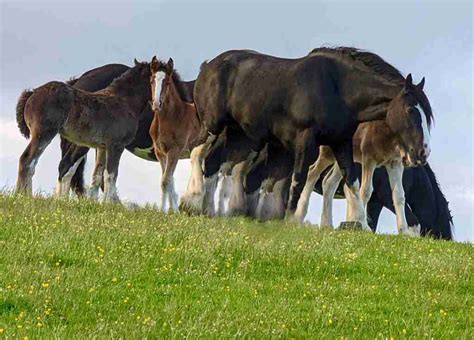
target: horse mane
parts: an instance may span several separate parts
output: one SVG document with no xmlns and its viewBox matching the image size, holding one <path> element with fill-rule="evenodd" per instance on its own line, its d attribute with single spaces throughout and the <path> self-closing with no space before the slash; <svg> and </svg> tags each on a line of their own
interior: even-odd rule
<svg viewBox="0 0 474 340">
<path fill-rule="evenodd" d="M 178 70 L 174 69 L 172 75 L 172 79 L 179 96 L 183 102 L 191 102 L 193 101 L 189 99 L 193 96 L 189 94 L 187 89 L 184 85 L 184 83 L 180 75 L 177 71 Z"/>
<path fill-rule="evenodd" d="M 397 69 L 375 53 L 370 52 L 352 47 L 341 46 L 332 48 L 328 47 L 321 47 L 313 49 L 309 54 L 323 53 L 336 55 L 353 62 L 359 62 L 375 74 L 390 82 L 401 85 L 405 79 L 399 70 Z"/>
<path fill-rule="evenodd" d="M 453 224 L 453 218 L 450 210 L 448 205 L 449 203 L 442 192 L 438 181 L 433 171 L 428 162 L 424 167 L 426 173 L 431 183 L 432 187 L 435 197 L 434 197 L 437 207 L 435 223 L 437 228 L 439 228 L 440 235 L 438 236 L 444 239 L 451 240 L 453 232 L 452 228 Z"/>
<path fill-rule="evenodd" d="M 112 92 L 120 92 L 124 88 L 128 90 L 133 87 L 129 85 L 135 77 L 135 73 L 140 72 L 141 67 L 146 66 L 144 67 L 149 67 L 147 62 L 141 62 L 139 67 L 135 66 L 130 68 L 112 81 L 109 86 L 99 92 L 111 93 Z"/>
<path fill-rule="evenodd" d="M 373 73 L 387 81 L 398 85 L 403 86 L 405 78 L 398 69 L 384 60 L 383 58 L 376 54 L 371 52 L 351 47 L 339 46 L 341 47 L 324 47 L 314 48 L 308 55 L 319 54 L 328 54 L 338 56 L 353 63 L 358 63 Z M 416 91 L 416 95 L 422 107 L 426 117 L 429 128 L 434 118 L 428 98 L 423 91 Z"/>
<path fill-rule="evenodd" d="M 72 86 L 77 82 L 79 78 L 75 76 L 71 77 L 69 80 L 68 79 L 65 83 L 70 86 Z"/>
</svg>

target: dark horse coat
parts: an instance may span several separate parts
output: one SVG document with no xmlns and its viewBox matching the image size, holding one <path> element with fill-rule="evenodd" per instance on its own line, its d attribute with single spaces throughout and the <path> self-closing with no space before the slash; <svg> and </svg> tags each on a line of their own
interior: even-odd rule
<svg viewBox="0 0 474 340">
<path fill-rule="evenodd" d="M 226 126 L 237 125 L 255 143 L 254 150 L 259 151 L 266 142 L 276 139 L 295 156 L 287 213 L 293 214 L 305 183 L 309 166 L 318 158 L 318 145 L 330 145 L 344 174 L 346 184 L 352 193 L 347 202 L 352 206 L 350 219 L 361 222 L 366 227 L 365 213 L 358 192 L 352 152 L 352 137 L 359 122 L 383 118 L 386 113 L 388 123 L 398 132 L 402 130 L 408 109 L 418 103 L 405 102 L 403 79 L 397 70 L 374 54 L 346 48 L 334 49 L 322 49 L 300 59 L 286 59 L 265 55 L 252 51 L 230 51 L 223 53 L 207 63 L 203 64 L 195 86 L 195 101 L 199 117 L 206 130 L 215 135 L 220 134 Z"/>
<path fill-rule="evenodd" d="M 72 190 L 79 196 L 84 194 L 84 168 L 86 161 L 86 156 L 89 150 L 89 147 L 79 146 L 61 137 L 61 160 L 58 168 L 59 172 L 58 181 L 60 183 L 66 175 L 72 177 L 70 185 Z M 66 82 L 75 88 L 90 92 L 98 91 L 107 87 L 113 80 L 121 75 L 131 67 L 121 64 L 108 64 L 93 69 L 86 72 L 78 78 Z M 147 105 L 141 114 L 137 132 L 133 141 L 125 148 L 130 152 L 141 158 L 152 161 L 157 161 L 153 148 L 152 140 L 149 134 L 149 128 L 154 116 L 151 106 Z"/>
</svg>

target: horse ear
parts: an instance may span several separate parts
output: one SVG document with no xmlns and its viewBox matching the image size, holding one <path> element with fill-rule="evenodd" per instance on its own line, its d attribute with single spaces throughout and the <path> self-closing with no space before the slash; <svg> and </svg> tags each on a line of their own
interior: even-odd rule
<svg viewBox="0 0 474 340">
<path fill-rule="evenodd" d="M 170 57 L 167 63 L 168 67 L 168 68 L 170 72 L 174 70 L 174 62 L 172 58 Z"/>
<path fill-rule="evenodd" d="M 150 64 L 151 68 L 152 71 L 156 72 L 158 69 L 158 65 L 159 63 L 157 58 L 155 57 L 157 56 L 153 56 L 153 57 Z"/>
<path fill-rule="evenodd" d="M 137 66 L 139 65 L 139 63 L 135 57 L 134 59 L 134 65 Z"/>
<path fill-rule="evenodd" d="M 423 90 L 423 89 L 425 82 L 425 77 L 423 77 L 419 84 L 416 85 L 416 86 L 419 90 Z"/>
<path fill-rule="evenodd" d="M 409 74 L 408 74 L 405 80 L 405 87 L 407 87 L 413 85 L 413 82 L 411 73 Z"/>
</svg>

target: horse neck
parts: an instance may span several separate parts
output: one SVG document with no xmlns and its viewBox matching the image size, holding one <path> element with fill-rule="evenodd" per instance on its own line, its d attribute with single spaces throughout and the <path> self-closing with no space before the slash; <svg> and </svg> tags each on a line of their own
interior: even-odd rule
<svg viewBox="0 0 474 340">
<path fill-rule="evenodd" d="M 380 120 L 359 124 L 353 139 L 354 159 L 361 162 L 362 158 L 379 159 L 383 159 L 384 162 L 399 158 L 399 154 L 395 146 L 398 144 L 397 137 L 391 130 L 385 120 Z M 363 151 L 362 150 L 362 145 L 367 138 L 371 141 L 368 142 L 369 147 L 364 147 Z M 365 154 L 363 158 L 362 152 Z"/>
<path fill-rule="evenodd" d="M 181 98 L 176 87 L 177 86 L 173 81 L 169 91 L 171 92 L 167 95 L 166 106 L 169 109 L 164 113 L 166 114 L 170 114 L 175 118 L 176 118 L 182 115 L 186 112 L 186 104 Z"/>
<path fill-rule="evenodd" d="M 355 112 L 359 112 L 370 107 L 384 102 L 388 102 L 395 98 L 402 88 L 400 84 L 395 83 L 385 79 L 368 71 L 342 63 L 338 66 L 342 69 L 340 73 L 346 75 L 340 79 L 339 86 L 341 90 L 341 94 L 344 98 L 351 111 Z"/>
<path fill-rule="evenodd" d="M 130 82 L 129 80 L 124 84 L 119 84 L 113 87 L 109 87 L 104 90 L 107 94 L 119 97 L 126 101 L 130 107 L 134 112 L 140 113 L 144 110 L 145 104 L 149 102 L 151 99 L 148 82 L 140 79 Z"/>
</svg>

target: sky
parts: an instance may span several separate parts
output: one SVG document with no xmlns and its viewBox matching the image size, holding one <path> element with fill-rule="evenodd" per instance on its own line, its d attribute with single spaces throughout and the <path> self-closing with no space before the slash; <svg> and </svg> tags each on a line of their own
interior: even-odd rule
<svg viewBox="0 0 474 340">
<path fill-rule="evenodd" d="M 291 1 L 100 1 L 0 0 L 0 109 L 0 187 L 14 187 L 19 157 L 27 143 L 16 128 L 15 115 L 16 100 L 23 89 L 36 87 L 51 80 L 66 80 L 99 66 L 110 63 L 133 65 L 133 59 L 150 61 L 154 54 L 163 59 L 173 58 L 175 66 L 185 80 L 196 79 L 201 63 L 228 49 L 251 49 L 282 57 L 301 57 L 317 46 L 352 46 L 377 53 L 405 74 L 412 73 L 415 82 L 426 76 L 425 92 L 429 97 L 435 117 L 435 125 L 431 132 L 432 152 L 429 161 L 450 204 L 454 219 L 457 240 L 474 242 L 474 186 L 473 51 L 473 5 L 471 1 Z M 159 184 L 161 172 L 158 164 L 145 161 L 125 152 L 121 163 L 118 186 L 121 197 L 138 203 L 159 202 Z M 40 158 L 34 179 L 34 189 L 49 193 L 53 191 L 57 177 L 57 166 L 61 155 L 57 137 Z M 177 191 L 181 195 L 185 190 L 189 175 L 189 161 L 181 160 L 175 175 Z M 313 223 L 319 223 L 322 199 L 313 193 L 307 218 Z M 385 210 L 380 219 L 381 233 L 395 233 L 395 216 Z M 345 218 L 345 201 L 336 201 L 334 214 L 336 223 Z M 89 184 L 94 155 L 91 150 L 86 171 L 86 180 Z"/>
</svg>

